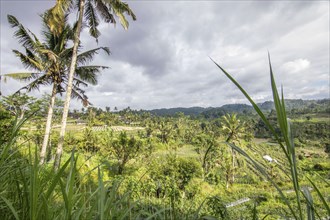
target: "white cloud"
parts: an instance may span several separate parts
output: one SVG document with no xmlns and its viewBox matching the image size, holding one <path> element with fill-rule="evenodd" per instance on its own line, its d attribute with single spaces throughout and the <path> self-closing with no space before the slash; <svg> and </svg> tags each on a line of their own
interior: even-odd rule
<svg viewBox="0 0 330 220">
<path fill-rule="evenodd" d="M 295 59 L 297 60 L 287 62 L 283 64 L 283 70 L 289 73 L 296 73 L 300 72 L 309 68 L 311 63 L 310 62 L 309 60 L 300 58 L 301 59 Z"/>
</svg>

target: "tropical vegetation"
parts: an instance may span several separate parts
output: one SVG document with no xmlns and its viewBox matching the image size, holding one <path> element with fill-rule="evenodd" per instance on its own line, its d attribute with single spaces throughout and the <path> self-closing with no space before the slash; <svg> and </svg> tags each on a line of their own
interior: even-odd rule
<svg viewBox="0 0 330 220">
<path fill-rule="evenodd" d="M 107 67 L 88 65 L 100 50 L 109 54 L 109 48 L 100 47 L 81 53 L 80 35 L 85 21 L 92 36 L 97 39 L 101 34 L 98 30 L 99 16 L 106 22 L 115 23 L 117 17 L 125 29 L 129 26 L 124 14 L 135 20 L 135 15 L 126 3 L 116 0 L 57 0 L 55 5 L 41 17 L 44 27 L 41 40 L 26 28 L 13 16 L 8 15 L 8 21 L 15 30 L 15 36 L 26 52 L 13 51 L 30 73 L 9 73 L 5 76 L 30 82 L 13 95 L 0 98 L 0 219 L 202 219 L 328 219 L 330 215 L 329 157 L 330 153 L 330 100 L 284 100 L 284 91 L 278 92 L 271 62 L 269 57 L 270 85 L 273 96 L 273 102 L 256 103 L 234 78 L 218 63 L 209 63 L 220 70 L 244 95 L 250 104 L 225 105 L 219 108 L 187 108 L 151 110 L 134 110 L 129 107 L 119 110 L 108 106 L 104 109 L 93 107 L 84 92 L 84 86 L 97 83 L 98 72 Z M 43 85 L 52 85 L 52 92 L 39 99 L 24 94 Z M 70 97 L 78 97 L 85 105 L 80 109 L 69 109 Z M 71 27 L 68 23 L 68 14 L 76 10 L 79 19 Z M 65 92 L 66 96 L 64 101 L 57 95 Z"/>
</svg>

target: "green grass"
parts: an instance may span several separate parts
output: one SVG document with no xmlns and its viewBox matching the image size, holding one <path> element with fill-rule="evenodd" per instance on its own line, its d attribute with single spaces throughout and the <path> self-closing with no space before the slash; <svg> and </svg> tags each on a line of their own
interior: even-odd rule
<svg viewBox="0 0 330 220">
<path fill-rule="evenodd" d="M 328 117 L 319 117 L 315 118 L 313 117 L 310 119 L 309 120 L 305 117 L 302 117 L 298 118 L 292 119 L 293 122 L 304 122 L 319 123 L 321 122 L 330 123 L 330 118 Z"/>
</svg>

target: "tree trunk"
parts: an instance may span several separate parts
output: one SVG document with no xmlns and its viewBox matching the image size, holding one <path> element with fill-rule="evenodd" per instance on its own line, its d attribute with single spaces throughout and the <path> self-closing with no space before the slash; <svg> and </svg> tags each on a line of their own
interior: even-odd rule
<svg viewBox="0 0 330 220">
<path fill-rule="evenodd" d="M 73 48 L 72 59 L 70 67 L 68 82 L 66 94 L 66 97 L 64 105 L 62 119 L 61 128 L 59 140 L 56 152 L 56 156 L 54 164 L 54 169 L 56 170 L 59 168 L 63 147 L 65 133 L 66 127 L 67 119 L 69 108 L 71 97 L 72 90 L 72 86 L 74 74 L 76 67 L 77 55 L 78 51 L 78 47 L 80 39 L 80 35 L 82 27 L 83 15 L 84 10 L 85 0 L 80 0 L 79 9 L 79 15 L 78 19 L 77 28 L 74 35 L 74 43 Z"/>
<path fill-rule="evenodd" d="M 231 174 L 227 173 L 226 174 L 226 189 L 230 188 L 229 187 L 229 184 L 230 180 L 228 179 L 230 179 L 229 175 Z"/>
<path fill-rule="evenodd" d="M 232 174 L 232 178 L 231 176 L 232 180 L 231 178 L 232 184 L 234 184 L 235 178 L 235 166 L 236 168 L 235 159 L 235 151 L 232 147 L 232 171 L 233 169 Z"/>
<path fill-rule="evenodd" d="M 203 176 L 206 176 L 208 173 L 207 162 L 207 158 L 208 154 L 213 146 L 213 144 L 210 144 L 210 145 L 207 149 L 204 155 L 202 163 L 203 172 Z"/>
<path fill-rule="evenodd" d="M 235 151 L 232 147 L 231 149 L 232 159 L 232 167 L 231 180 L 231 184 L 233 184 L 235 180 L 235 165 L 236 167 L 235 160 Z M 226 140 L 227 143 L 229 143 L 229 142 L 232 138 L 235 135 L 233 134 L 235 133 L 231 132 Z"/>
<path fill-rule="evenodd" d="M 48 143 L 50 135 L 51 129 L 52 119 L 53 113 L 53 109 L 55 104 L 56 94 L 57 92 L 56 87 L 56 83 L 54 83 L 51 95 L 51 100 L 49 106 L 47 118 L 45 132 L 44 138 L 40 154 L 40 164 L 43 164 L 45 160 L 47 148 Z"/>
</svg>

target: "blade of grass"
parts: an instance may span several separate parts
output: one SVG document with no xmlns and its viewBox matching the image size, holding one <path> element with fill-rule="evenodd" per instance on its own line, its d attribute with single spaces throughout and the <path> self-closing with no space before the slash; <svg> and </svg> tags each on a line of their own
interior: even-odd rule
<svg viewBox="0 0 330 220">
<path fill-rule="evenodd" d="M 68 165 L 69 165 L 71 158 L 69 158 L 60 168 L 55 175 L 55 176 L 52 175 L 51 183 L 48 188 L 46 192 L 46 193 L 43 194 L 43 196 L 45 200 L 48 203 L 52 194 L 55 192 L 55 188 L 59 183 L 60 185 L 60 181 L 63 174 Z M 39 213 L 41 213 L 41 209 L 45 208 L 44 206 L 40 206 L 38 212 Z"/>
<path fill-rule="evenodd" d="M 209 198 L 205 198 L 198 207 L 194 215 L 194 219 L 199 219 L 199 213 L 202 207 L 207 200 Z"/>
<path fill-rule="evenodd" d="M 15 218 L 15 219 L 19 220 L 18 214 L 17 212 L 9 200 L 8 200 L 4 197 L 0 195 L 0 197 L 6 204 L 11 211 L 13 215 Z"/>
<path fill-rule="evenodd" d="M 35 149 L 34 158 L 34 164 L 31 164 L 29 166 L 30 177 L 29 184 L 29 203 L 30 219 L 34 220 L 37 219 L 37 210 L 39 191 L 38 193 L 39 185 L 40 185 L 39 182 L 38 174 L 39 170 L 37 154 L 37 149 Z M 31 148 L 29 148 L 29 156 L 31 163 L 33 162 L 32 157 Z"/>
<path fill-rule="evenodd" d="M 101 172 L 99 166 L 98 168 L 98 219 L 103 220 L 104 218 L 104 204 L 106 192 L 105 191 L 103 181 Z"/>
<path fill-rule="evenodd" d="M 98 189 L 94 191 L 85 202 L 82 207 L 81 207 L 77 213 L 76 218 L 77 219 L 82 219 L 80 216 L 82 215 L 83 211 L 86 211 L 85 208 L 88 203 L 93 199 L 96 194 L 97 196 L 98 190 Z"/>
<path fill-rule="evenodd" d="M 277 116 L 277 120 L 280 128 L 281 134 L 283 136 L 286 146 L 284 146 L 281 140 L 275 131 L 274 127 L 272 127 L 259 108 L 250 97 L 247 93 L 233 77 L 229 74 L 220 66 L 216 62 L 211 59 L 221 70 L 236 86 L 244 95 L 250 102 L 254 108 L 266 125 L 270 130 L 274 136 L 276 140 L 280 146 L 284 154 L 285 154 L 290 165 L 290 170 L 292 181 L 296 196 L 296 200 L 299 212 L 300 219 L 303 219 L 302 209 L 301 205 L 300 196 L 300 188 L 299 184 L 297 168 L 295 152 L 294 143 L 291 129 L 286 114 L 284 97 L 282 88 L 281 95 L 281 100 L 280 98 L 277 89 L 272 68 L 269 52 L 268 56 L 270 71 L 271 85 L 273 96 L 275 108 Z M 293 215 L 295 215 L 295 213 L 290 209 Z"/>
<path fill-rule="evenodd" d="M 161 209 L 151 215 L 147 218 L 144 220 L 151 220 L 156 218 L 154 217 L 156 217 L 162 213 L 163 213 L 167 210 L 169 210 L 169 208 L 164 208 L 166 209 Z"/>
<path fill-rule="evenodd" d="M 233 148 L 235 150 L 246 158 L 248 162 L 256 168 L 267 180 L 271 182 L 272 185 L 276 188 L 280 195 L 282 199 L 285 203 L 289 209 L 291 213 L 294 217 L 296 219 L 298 219 L 294 210 L 290 204 L 289 200 L 286 197 L 283 192 L 278 186 L 271 178 L 263 168 L 263 167 L 258 164 L 258 162 L 253 159 L 243 150 L 237 146 L 233 144 L 226 142 L 223 143 L 226 144 Z"/>
<path fill-rule="evenodd" d="M 77 160 L 74 155 L 74 151 L 72 151 L 70 159 L 70 169 L 69 174 L 66 180 L 66 188 L 65 188 L 68 198 L 69 203 L 68 204 L 68 214 L 69 212 L 71 217 L 72 208 L 74 206 L 72 205 L 74 200 L 73 199 L 74 187 L 76 172 L 76 164 Z"/>
<path fill-rule="evenodd" d="M 314 210 L 314 206 L 313 199 L 307 187 L 302 187 L 302 190 L 303 194 L 308 202 L 306 203 L 307 209 L 307 216 L 308 220 L 313 220 L 315 219 Z"/>
<path fill-rule="evenodd" d="M 296 196 L 296 199 L 298 207 L 300 219 L 303 219 L 302 209 L 301 205 L 300 196 L 300 190 L 297 170 L 295 158 L 295 150 L 293 144 L 292 146 L 293 141 L 293 137 L 291 135 L 291 141 L 289 137 L 291 133 L 291 131 L 290 126 L 287 120 L 284 100 L 283 89 L 282 92 L 282 100 L 280 100 L 275 81 L 271 63 L 270 59 L 270 55 L 268 52 L 269 68 L 270 68 L 271 84 L 274 102 L 277 115 L 277 120 L 280 127 L 281 133 L 283 135 L 287 148 L 286 146 L 286 151 L 289 157 L 288 156 L 288 161 L 290 165 L 291 176 Z"/>
<path fill-rule="evenodd" d="M 63 198 L 65 207 L 65 217 L 66 215 L 65 219 L 71 219 L 71 214 L 69 210 L 71 210 L 70 208 L 70 204 L 67 193 L 65 187 L 65 185 L 61 179 L 60 180 L 59 182 L 62 194 L 61 194 Z"/>
<path fill-rule="evenodd" d="M 330 216 L 330 210 L 329 206 L 326 201 L 322 194 L 321 193 L 318 188 L 312 180 L 308 177 L 307 176 L 308 181 L 312 184 L 313 187 L 316 191 L 323 204 L 326 209 L 328 214 L 326 215 Z"/>
<path fill-rule="evenodd" d="M 233 77 L 224 69 L 211 58 L 210 58 L 215 65 L 226 75 L 228 79 L 230 79 L 233 83 L 243 94 L 246 97 L 253 107 L 267 127 L 271 132 L 277 141 L 280 145 L 281 148 L 285 154 L 285 155 L 289 160 L 289 156 L 284 146 L 281 142 L 279 137 L 274 128 L 269 122 L 258 106 L 252 99 L 248 94 Z"/>
</svg>

